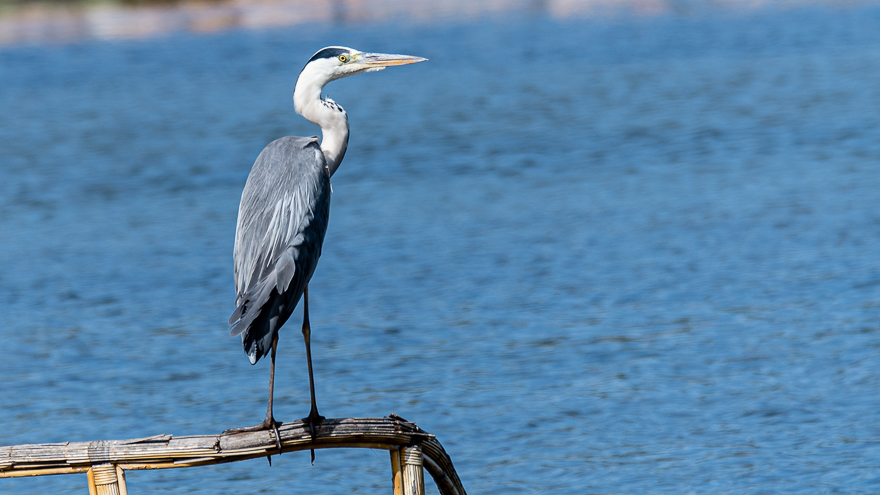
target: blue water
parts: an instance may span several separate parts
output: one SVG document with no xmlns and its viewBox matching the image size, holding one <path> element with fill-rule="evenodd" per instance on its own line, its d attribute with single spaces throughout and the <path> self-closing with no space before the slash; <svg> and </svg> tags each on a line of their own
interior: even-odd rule
<svg viewBox="0 0 880 495">
<path fill-rule="evenodd" d="M 402 415 L 439 436 L 470 493 L 873 493 L 880 485 L 880 7 L 864 5 L 847 8 L 811 7 L 558 20 L 539 13 L 411 24 L 323 25 L 199 35 L 178 34 L 141 41 L 8 46 L 0 49 L 0 343 L 0 445 L 211 433 L 263 419 L 268 363 L 252 366 L 225 326 L 234 301 L 231 255 L 239 196 L 250 166 L 264 145 L 283 134 L 312 135 L 319 130 L 292 112 L 291 93 L 298 71 L 315 49 L 332 44 L 428 57 L 431 62 L 333 82 L 326 90 L 351 116 L 352 140 L 334 183 L 330 228 L 309 295 L 319 404 L 326 417 Z M 129 493 L 389 493 L 390 467 L 385 451 L 321 451 L 313 468 L 305 452 L 214 467 L 129 473 Z M 291 421 L 309 412 L 303 347 L 295 315 L 280 337 L 275 417 Z M 0 480 L 2 494 L 84 492 L 85 475 Z"/>
</svg>

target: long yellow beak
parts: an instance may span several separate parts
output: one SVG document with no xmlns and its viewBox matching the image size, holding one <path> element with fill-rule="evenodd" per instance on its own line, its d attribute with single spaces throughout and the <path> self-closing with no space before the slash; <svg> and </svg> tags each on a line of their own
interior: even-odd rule
<svg viewBox="0 0 880 495">
<path fill-rule="evenodd" d="M 421 57 L 393 54 L 371 53 L 363 53 L 362 56 L 361 65 L 368 68 L 374 68 L 407 65 L 429 60 Z"/>
</svg>

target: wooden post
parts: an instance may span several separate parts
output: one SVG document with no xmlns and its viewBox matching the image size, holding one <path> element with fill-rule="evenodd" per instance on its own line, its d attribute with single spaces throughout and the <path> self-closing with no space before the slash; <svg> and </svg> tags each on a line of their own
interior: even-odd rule
<svg viewBox="0 0 880 495">
<path fill-rule="evenodd" d="M 394 449 L 390 450 L 392 469 L 392 473 L 393 495 L 403 495 L 403 488 L 402 473 L 400 455 L 400 451 L 399 447 Z"/>
<path fill-rule="evenodd" d="M 403 495 L 425 495 L 422 453 L 422 448 L 418 445 L 411 445 L 401 449 L 400 457 L 402 462 L 403 480 Z"/>
<path fill-rule="evenodd" d="M 94 465 L 88 472 L 89 490 L 90 495 L 127 495 L 127 488 L 125 482 L 124 473 L 121 468 L 113 464 L 107 464 Z"/>
</svg>

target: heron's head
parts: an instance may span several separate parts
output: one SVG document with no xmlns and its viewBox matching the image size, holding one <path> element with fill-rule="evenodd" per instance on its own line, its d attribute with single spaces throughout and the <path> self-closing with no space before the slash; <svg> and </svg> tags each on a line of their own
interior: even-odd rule
<svg viewBox="0 0 880 495">
<path fill-rule="evenodd" d="M 315 53 L 306 64 L 301 73 L 297 84 L 303 83 L 323 85 L 331 81 L 360 73 L 377 71 L 385 69 L 386 67 L 404 65 L 425 61 L 425 58 L 403 55 L 361 52 L 351 48 L 335 46 L 324 48 Z"/>
</svg>

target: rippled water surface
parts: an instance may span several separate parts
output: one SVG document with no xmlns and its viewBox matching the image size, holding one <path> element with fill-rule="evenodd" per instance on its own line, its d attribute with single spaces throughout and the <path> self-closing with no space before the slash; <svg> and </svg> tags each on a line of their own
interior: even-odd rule
<svg viewBox="0 0 880 495">
<path fill-rule="evenodd" d="M 862 5 L 842 10 L 824 7 L 562 20 L 536 14 L 417 25 L 351 24 L 169 36 L 140 41 L 8 46 L 0 49 L 0 343 L 0 445 L 209 433 L 262 420 L 268 365 L 249 366 L 238 339 L 227 337 L 226 320 L 233 309 L 232 248 L 239 196 L 250 166 L 264 145 L 283 134 L 312 135 L 319 130 L 292 112 L 291 93 L 298 71 L 315 49 L 331 44 L 425 56 L 430 62 L 334 82 L 326 90 L 351 116 L 352 140 L 334 184 L 330 229 L 310 293 L 319 404 L 327 417 L 402 415 L 440 437 L 470 493 L 872 493 L 880 486 L 880 50 L 880 8 Z M 390 471 L 385 451 L 321 451 L 313 468 L 306 452 L 215 467 L 130 473 L 129 493 L 388 493 Z M 299 327 L 293 322 L 281 333 L 275 416 L 288 421 L 308 413 L 306 370 Z M 83 493 L 86 477 L 79 475 L 0 481 L 0 493 Z"/>
</svg>

